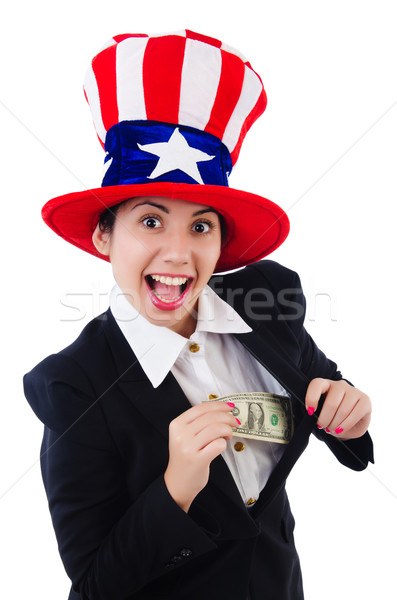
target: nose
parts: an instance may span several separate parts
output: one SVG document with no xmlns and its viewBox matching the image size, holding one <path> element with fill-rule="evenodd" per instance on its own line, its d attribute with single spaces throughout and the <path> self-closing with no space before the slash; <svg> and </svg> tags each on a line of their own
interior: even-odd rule
<svg viewBox="0 0 397 600">
<path fill-rule="evenodd" d="M 176 228 L 172 232 L 171 230 L 164 239 L 164 243 L 162 248 L 161 257 L 164 262 L 176 264 L 188 264 L 191 256 L 191 246 L 188 234 L 180 229 Z"/>
</svg>

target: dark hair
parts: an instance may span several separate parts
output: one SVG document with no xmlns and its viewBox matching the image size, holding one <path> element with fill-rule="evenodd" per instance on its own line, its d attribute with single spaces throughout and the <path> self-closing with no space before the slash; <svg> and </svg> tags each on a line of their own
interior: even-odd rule
<svg viewBox="0 0 397 600">
<path fill-rule="evenodd" d="M 111 233 L 114 227 L 115 220 L 119 209 L 124 203 L 129 202 L 127 200 L 106 209 L 102 212 L 99 218 L 98 224 L 100 231 L 104 232 Z"/>
<path fill-rule="evenodd" d="M 99 229 L 103 232 L 112 233 L 114 226 L 118 210 L 124 204 L 128 202 L 133 199 L 129 199 L 122 202 L 104 210 L 101 214 L 98 221 Z M 221 236 L 222 248 L 225 244 L 227 239 L 227 232 L 226 223 L 224 217 L 217 210 L 216 213 L 219 219 L 221 231 Z"/>
</svg>

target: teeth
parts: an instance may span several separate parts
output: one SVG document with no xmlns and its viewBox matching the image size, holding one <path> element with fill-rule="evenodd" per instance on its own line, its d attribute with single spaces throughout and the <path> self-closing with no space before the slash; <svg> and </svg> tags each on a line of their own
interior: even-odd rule
<svg viewBox="0 0 397 600">
<path fill-rule="evenodd" d="M 174 277 L 155 275 L 150 275 L 153 280 L 158 281 L 161 283 L 168 285 L 178 286 L 183 284 L 186 283 L 186 282 L 188 278 L 184 277 Z"/>
<path fill-rule="evenodd" d="M 161 296 L 158 294 L 154 293 L 157 298 L 159 298 L 162 302 L 166 303 L 170 303 L 174 302 L 179 299 L 179 298 L 172 300 L 166 299 Z"/>
</svg>

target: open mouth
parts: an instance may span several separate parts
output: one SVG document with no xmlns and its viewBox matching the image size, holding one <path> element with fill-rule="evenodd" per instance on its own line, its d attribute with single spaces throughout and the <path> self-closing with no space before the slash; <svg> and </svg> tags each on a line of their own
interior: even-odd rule
<svg viewBox="0 0 397 600">
<path fill-rule="evenodd" d="M 169 305 L 169 309 L 173 308 L 177 305 L 183 303 L 184 297 L 191 283 L 192 279 L 184 276 L 170 276 L 166 275 L 150 274 L 145 277 L 146 283 L 151 293 L 152 302 L 153 300 L 156 305 Z"/>
</svg>

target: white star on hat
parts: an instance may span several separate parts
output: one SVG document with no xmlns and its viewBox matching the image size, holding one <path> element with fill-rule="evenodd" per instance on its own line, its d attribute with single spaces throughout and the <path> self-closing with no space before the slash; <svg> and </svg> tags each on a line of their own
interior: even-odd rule
<svg viewBox="0 0 397 600">
<path fill-rule="evenodd" d="M 183 137 L 178 128 L 176 128 L 168 141 L 143 145 L 137 144 L 142 151 L 157 155 L 160 159 L 155 168 L 148 178 L 153 179 L 161 175 L 177 169 L 181 170 L 187 174 L 200 184 L 204 184 L 196 163 L 211 160 L 215 157 L 195 148 L 189 146 L 185 138 Z"/>
</svg>

